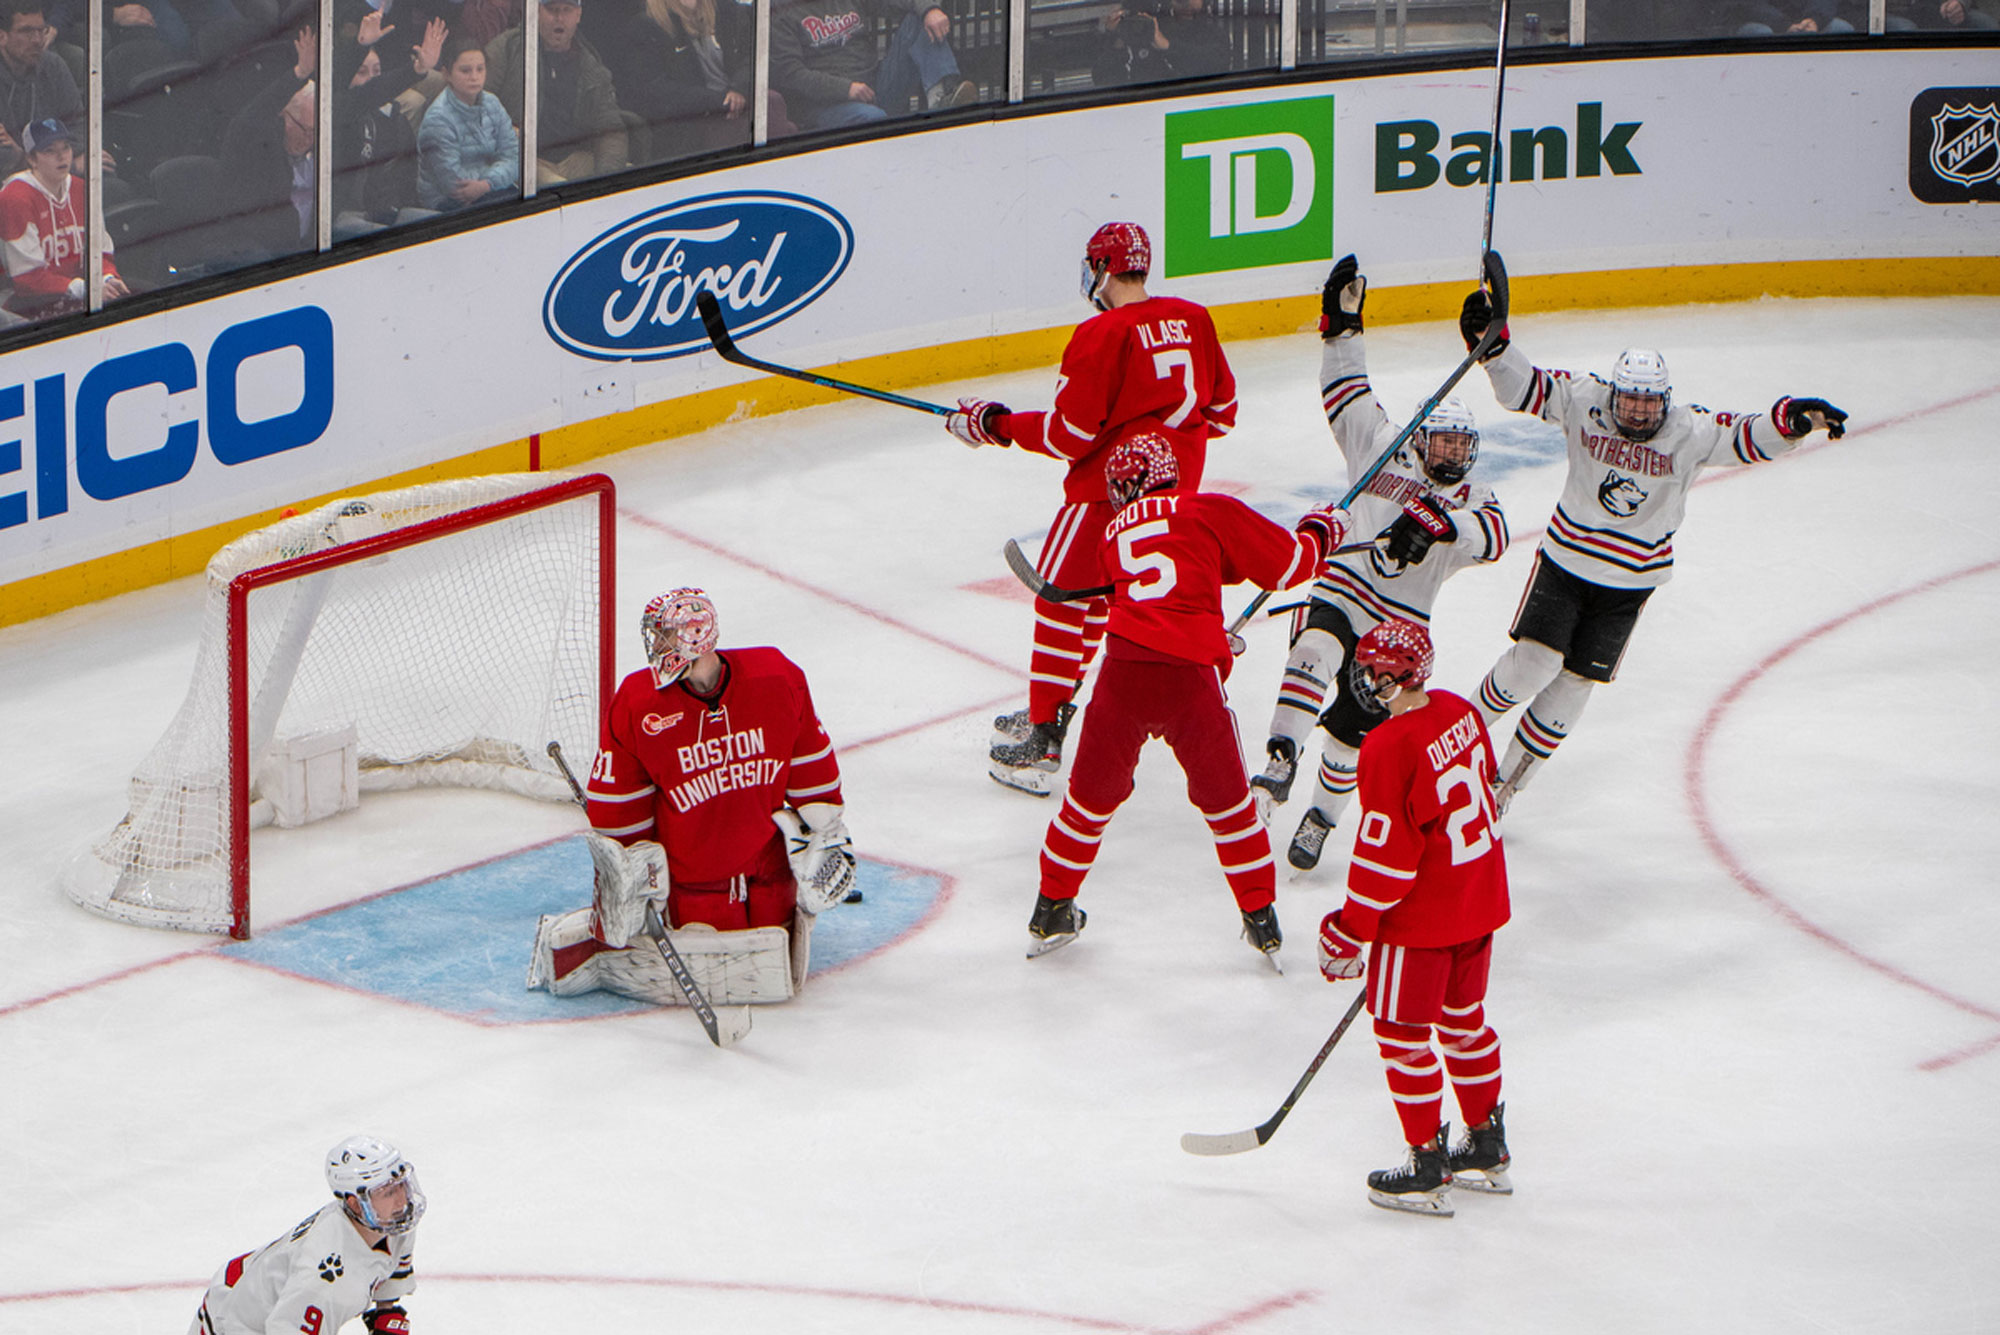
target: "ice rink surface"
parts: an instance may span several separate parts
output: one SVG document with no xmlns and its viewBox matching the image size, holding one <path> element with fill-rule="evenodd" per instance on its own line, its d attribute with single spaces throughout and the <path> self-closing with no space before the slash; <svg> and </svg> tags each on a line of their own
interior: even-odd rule
<svg viewBox="0 0 2000 1335">
<path fill-rule="evenodd" d="M 1339 902 L 1350 831 L 1338 829 L 1316 874 L 1279 873 L 1286 975 L 1252 953 L 1170 754 L 1153 745 L 1083 893 L 1090 928 L 1060 954 L 1023 959 L 1041 832 L 1055 805 L 998 788 L 984 774 L 991 715 L 1022 701 L 1031 611 L 997 555 L 1004 539 L 1038 540 L 1060 496 L 1056 464 L 1007 450 L 966 451 L 923 416 L 860 400 L 721 429 L 603 460 L 620 489 L 620 672 L 636 666 L 636 613 L 651 593 L 692 582 L 717 597 L 725 645 L 776 644 L 805 668 L 844 765 L 849 822 L 868 865 L 929 875 L 930 905 L 891 922 L 878 899 L 836 910 L 881 937 L 717 1052 L 685 1010 L 487 1022 L 224 954 L 213 941 L 98 920 L 53 889 L 61 861 L 120 817 L 126 776 L 171 717 L 192 669 L 202 590 L 190 579 L 0 631 L 0 1180 L 0 1332 L 181 1332 L 214 1268 L 286 1230 L 324 1200 L 321 1154 L 354 1130 L 390 1137 L 414 1159 L 429 1197 L 411 1316 L 419 1335 L 1166 1332 L 1992 1331 L 2000 1328 L 2000 1156 L 2000 893 L 2000 550 L 1991 507 L 2000 300 L 1796 301 L 1516 318 L 1513 334 L 1538 365 L 1602 371 L 1628 343 L 1663 349 L 1681 400 L 1762 411 L 1782 392 L 1824 395 L 1852 412 L 1849 438 L 1755 469 L 1713 473 L 1692 495 L 1674 579 L 1648 606 L 1623 669 L 1505 823 L 1516 916 L 1498 937 L 1489 1013 L 1503 1040 L 1515 1196 L 1460 1196 L 1450 1222 L 1371 1208 L 1361 1179 L 1403 1153 L 1377 1052 L 1357 1025 L 1267 1147 L 1229 1160 L 1184 1155 L 1180 1133 L 1248 1128 L 1272 1113 L 1353 995 L 1312 967 L 1317 919 Z M 383 794 L 333 822 L 253 839 L 256 929 L 543 847 L 581 827 L 576 810 L 493 793 Z M 1343 486 L 1317 397 L 1318 341 L 1303 334 L 1229 347 L 1243 386 L 1242 426 L 1212 449 L 1208 480 L 1286 521 Z M 1479 372 L 1464 382 L 1516 543 L 1502 563 L 1454 578 L 1437 606 L 1438 684 L 1468 695 L 1497 654 L 1560 479 L 1558 442 L 1539 422 L 1499 413 Z M 1406 414 L 1460 358 L 1455 328 L 1429 323 L 1369 335 L 1376 389 Z M 1260 620 L 1229 684 L 1248 751 L 1259 754 L 1285 651 L 1283 623 Z M 463 898 L 417 929 L 392 916 L 348 947 L 356 961 L 415 967 L 440 934 L 492 930 Z M 1046 407 L 1055 378 L 1045 371 L 925 390 Z M 528 931 L 498 934 L 496 969 L 525 968 Z M 1296 797 L 1273 826 L 1280 851 L 1304 806 Z M 784 361 L 781 329 L 749 350 Z"/>
</svg>

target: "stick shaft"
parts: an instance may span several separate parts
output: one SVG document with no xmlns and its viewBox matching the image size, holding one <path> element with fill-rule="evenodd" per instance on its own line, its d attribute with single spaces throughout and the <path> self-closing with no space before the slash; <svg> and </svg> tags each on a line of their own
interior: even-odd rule
<svg viewBox="0 0 2000 1335">
<path fill-rule="evenodd" d="M 712 346 L 724 360 L 770 374 L 796 379 L 823 387 L 941 416 L 948 416 L 957 409 L 837 379 L 799 368 L 788 367 L 751 356 L 737 346 L 725 323 L 719 303 L 711 292 L 703 290 L 696 297 L 697 308 Z"/>
</svg>

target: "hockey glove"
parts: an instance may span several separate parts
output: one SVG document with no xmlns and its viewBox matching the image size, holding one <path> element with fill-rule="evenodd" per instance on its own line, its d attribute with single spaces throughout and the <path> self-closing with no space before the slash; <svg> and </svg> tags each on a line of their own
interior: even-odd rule
<svg viewBox="0 0 2000 1335">
<path fill-rule="evenodd" d="M 1773 421 L 1788 439 L 1797 439 L 1816 429 L 1824 429 L 1830 438 L 1839 440 L 1844 434 L 1847 414 L 1823 399 L 1804 397 L 1797 398 L 1786 396 L 1777 401 L 1772 410 Z"/>
<path fill-rule="evenodd" d="M 808 828 L 803 814 L 784 807 L 773 813 L 773 819 L 786 838 L 787 854 L 797 885 L 797 905 L 811 916 L 845 900 L 854 879 L 856 863 L 845 824 L 843 807 L 833 803 L 807 804 L 813 824 Z"/>
<path fill-rule="evenodd" d="M 1322 314 L 1319 327 L 1322 338 L 1328 341 L 1349 333 L 1360 333 L 1363 327 L 1362 309 L 1365 298 L 1366 278 L 1359 274 L 1357 257 L 1351 254 L 1342 258 L 1331 272 L 1322 290 Z"/>
<path fill-rule="evenodd" d="M 1462 336 L 1469 353 L 1475 348 L 1487 330 L 1492 318 L 1492 304 L 1487 292 L 1482 287 L 1469 294 L 1463 304 L 1459 321 Z M 1509 340 L 1507 327 L 1504 323 L 1497 338 L 1482 360 L 1489 361 L 1498 356 L 1507 348 Z"/>
<path fill-rule="evenodd" d="M 1384 552 L 1389 558 L 1405 565 L 1421 564 L 1434 542 L 1455 542 L 1456 531 L 1446 507 L 1431 494 L 1422 494 L 1406 502 L 1402 512 L 1385 532 Z"/>
<path fill-rule="evenodd" d="M 400 1305 L 374 1306 L 363 1313 L 362 1319 L 370 1335 L 408 1335 L 410 1330 L 407 1313 Z"/>
<path fill-rule="evenodd" d="M 1320 970 L 1328 982 L 1359 978 L 1365 970 L 1366 962 L 1363 944 L 1345 933 L 1339 923 L 1338 911 L 1325 915 L 1320 927 L 1318 955 Z"/>
<path fill-rule="evenodd" d="M 1011 412 L 1005 405 L 981 399 L 961 397 L 958 401 L 959 410 L 946 416 L 946 426 L 951 433 L 969 446 L 1004 445 L 1010 442 L 999 430 L 998 419 Z"/>
<path fill-rule="evenodd" d="M 1303 535 L 1316 535 L 1321 543 L 1320 563 L 1324 563 L 1344 543 L 1346 535 L 1352 526 L 1351 515 L 1345 509 L 1329 504 L 1307 512 L 1295 525 L 1295 531 Z"/>
</svg>

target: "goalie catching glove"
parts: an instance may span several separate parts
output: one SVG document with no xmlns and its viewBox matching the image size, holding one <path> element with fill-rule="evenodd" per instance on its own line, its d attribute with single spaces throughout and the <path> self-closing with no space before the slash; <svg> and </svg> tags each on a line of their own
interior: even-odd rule
<svg viewBox="0 0 2000 1335">
<path fill-rule="evenodd" d="M 1011 412 L 1006 406 L 992 401 L 963 397 L 958 400 L 959 410 L 946 416 L 946 428 L 956 437 L 971 447 L 1008 444 L 1010 440 L 999 430 L 999 419 Z"/>
<path fill-rule="evenodd" d="M 1816 429 L 1824 429 L 1830 439 L 1840 439 L 1844 434 L 1847 414 L 1827 401 L 1819 398 L 1786 396 L 1777 401 L 1772 410 L 1772 418 L 1782 434 L 1789 439 L 1797 439 Z"/>
<path fill-rule="evenodd" d="M 1361 977 L 1365 969 L 1364 945 L 1342 931 L 1338 911 L 1325 915 L 1320 928 L 1318 950 L 1320 970 L 1329 982 Z"/>
<path fill-rule="evenodd" d="M 1365 298 L 1366 278 L 1359 274 L 1357 257 L 1351 254 L 1342 258 L 1331 272 L 1322 290 L 1322 312 L 1319 327 L 1323 340 L 1329 341 L 1350 333 L 1359 334 L 1363 328 L 1362 309 Z"/>
<path fill-rule="evenodd" d="M 844 900 L 854 881 L 856 862 L 844 820 L 844 808 L 837 804 L 815 802 L 797 811 L 785 807 L 773 812 L 773 819 L 785 838 L 787 854 L 798 887 L 796 900 L 800 909 L 813 916 Z"/>
</svg>

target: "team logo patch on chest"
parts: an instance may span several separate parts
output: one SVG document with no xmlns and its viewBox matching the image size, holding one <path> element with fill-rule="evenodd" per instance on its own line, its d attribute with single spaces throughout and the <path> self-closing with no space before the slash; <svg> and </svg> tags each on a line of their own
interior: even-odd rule
<svg viewBox="0 0 2000 1335">
<path fill-rule="evenodd" d="M 680 711 L 670 715 L 645 714 L 641 719 L 641 728 L 650 736 L 657 736 L 674 727 L 685 715 L 685 711 Z"/>
<path fill-rule="evenodd" d="M 333 1283 L 345 1273 L 342 1258 L 339 1253 L 332 1253 L 321 1260 L 318 1271 L 321 1278 L 329 1284 Z"/>
<path fill-rule="evenodd" d="M 1648 492 L 1639 486 L 1633 479 L 1615 471 L 1608 471 L 1598 488 L 1598 499 L 1603 509 L 1615 517 L 1626 518 L 1635 514 L 1648 498 Z"/>
</svg>

